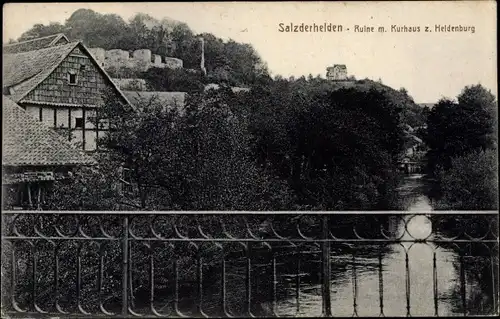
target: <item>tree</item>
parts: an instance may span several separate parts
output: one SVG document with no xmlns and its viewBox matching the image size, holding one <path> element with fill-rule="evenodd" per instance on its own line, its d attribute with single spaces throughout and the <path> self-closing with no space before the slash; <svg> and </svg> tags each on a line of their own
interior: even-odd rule
<svg viewBox="0 0 500 319">
<path fill-rule="evenodd" d="M 498 209 L 498 178 L 497 155 L 496 151 L 492 150 L 474 151 L 464 156 L 453 158 L 451 167 L 447 171 L 439 171 L 439 175 L 442 197 L 435 206 L 439 209 L 452 210 L 494 210 Z"/>
<path fill-rule="evenodd" d="M 103 15 L 92 10 L 88 9 L 77 9 L 66 21 L 65 25 L 68 30 L 68 37 L 72 40 L 80 40 L 90 47 L 100 47 L 106 49 L 116 49 L 123 36 L 129 34 L 128 24 L 119 16 L 115 14 L 107 14 Z"/>
<path fill-rule="evenodd" d="M 199 92 L 203 91 L 206 79 L 202 77 L 201 73 L 196 73 L 188 72 L 183 69 L 153 68 L 151 68 L 139 75 L 141 78 L 145 79 L 149 86 L 155 91 L 161 91 L 194 92 Z"/>
<path fill-rule="evenodd" d="M 427 120 L 427 127 L 426 142 L 430 148 L 428 153 L 429 167 L 431 173 L 440 167 L 447 169 L 451 167 L 451 158 L 461 156 L 474 151 L 496 147 L 495 126 L 496 111 L 497 107 L 494 96 L 480 85 L 466 87 L 458 97 L 458 103 L 444 99 L 438 102 L 430 111 Z"/>
<path fill-rule="evenodd" d="M 53 210 L 115 210 L 120 209 L 120 204 L 123 200 L 123 195 L 120 189 L 121 185 L 121 174 L 120 167 L 117 163 L 111 162 L 105 154 L 96 154 L 98 165 L 91 167 L 82 167 L 77 169 L 72 172 L 72 178 L 65 180 L 55 181 L 46 196 L 44 205 L 44 209 Z"/>
<path fill-rule="evenodd" d="M 491 178 L 496 175 L 496 165 L 492 164 L 490 150 L 496 150 L 497 144 L 495 133 L 497 129 L 496 119 L 497 111 L 497 105 L 494 96 L 481 85 L 466 86 L 457 99 L 459 103 L 448 100 L 442 100 L 432 109 L 428 112 L 427 123 L 427 129 L 424 136 L 429 148 L 427 154 L 429 171 L 437 180 L 429 194 L 438 200 L 441 207 L 450 207 L 454 209 L 484 209 L 498 205 L 492 200 L 490 192 L 495 189 L 491 183 Z"/>
<path fill-rule="evenodd" d="M 172 56 L 184 60 L 184 66 L 187 68 L 199 69 L 200 65 L 201 51 L 200 43 L 191 30 L 188 25 L 183 23 L 184 24 L 179 24 L 174 27 L 171 34 L 172 42 L 175 44 L 173 48 Z"/>
<path fill-rule="evenodd" d="M 142 104 L 137 111 L 126 110 L 123 105 L 110 96 L 106 96 L 106 103 L 100 110 L 98 120 L 109 119 L 110 131 L 98 141 L 100 149 L 106 149 L 97 167 L 77 171 L 72 182 L 56 183 L 47 204 L 51 208 L 75 210 L 109 210 L 123 208 L 125 204 L 134 209 L 183 210 L 270 210 L 291 209 L 291 197 L 285 183 L 276 179 L 267 171 L 258 167 L 252 159 L 249 147 L 249 136 L 244 118 L 232 112 L 229 105 L 235 97 L 229 87 L 219 90 L 192 96 L 184 112 L 179 113 L 177 109 Z M 127 169 L 132 190 L 124 194 L 121 185 L 120 167 Z"/>
<path fill-rule="evenodd" d="M 58 33 L 63 33 L 68 31 L 67 27 L 58 23 L 52 22 L 48 24 L 50 25 L 36 24 L 29 30 L 23 33 L 18 39 L 18 41 L 23 41 L 30 40 L 36 38 L 52 35 Z"/>
<path fill-rule="evenodd" d="M 258 165 L 274 172 L 279 179 L 286 181 L 295 194 L 297 207 L 308 209 L 371 209 L 392 207 L 394 203 L 391 197 L 397 184 L 395 166 L 403 144 L 399 114 L 401 106 L 394 103 L 395 90 L 366 89 L 360 85 L 350 89 L 337 89 L 330 81 L 319 79 L 308 81 L 304 78 L 296 80 L 286 80 L 277 76 L 273 82 L 255 86 L 250 93 L 241 97 L 240 104 L 234 106 L 246 114 L 251 135 L 251 147 Z"/>
</svg>

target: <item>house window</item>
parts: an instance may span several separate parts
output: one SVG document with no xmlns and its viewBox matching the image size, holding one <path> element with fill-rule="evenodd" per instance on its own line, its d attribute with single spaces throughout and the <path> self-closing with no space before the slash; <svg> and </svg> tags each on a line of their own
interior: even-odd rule
<svg viewBox="0 0 500 319">
<path fill-rule="evenodd" d="M 76 117 L 75 120 L 75 128 L 83 128 L 84 123 L 83 118 L 84 117 Z"/>
<path fill-rule="evenodd" d="M 76 72 L 72 71 L 71 70 L 68 74 L 68 83 L 71 85 L 76 85 L 77 83 L 77 76 Z"/>
<path fill-rule="evenodd" d="M 81 65 L 80 63 L 80 71 L 85 71 L 86 67 L 86 65 L 82 63 Z"/>
</svg>

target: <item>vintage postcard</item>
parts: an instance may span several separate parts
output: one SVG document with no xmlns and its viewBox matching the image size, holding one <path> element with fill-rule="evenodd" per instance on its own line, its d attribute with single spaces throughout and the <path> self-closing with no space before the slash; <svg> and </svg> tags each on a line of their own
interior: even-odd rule
<svg viewBox="0 0 500 319">
<path fill-rule="evenodd" d="M 342 2 L 246 2 L 8 3 L 3 6 L 2 83 L 2 198 L 1 312 L 4 318 L 260 317 L 433 316 L 498 315 L 498 159 L 497 4 L 493 1 L 351 1 Z"/>
</svg>

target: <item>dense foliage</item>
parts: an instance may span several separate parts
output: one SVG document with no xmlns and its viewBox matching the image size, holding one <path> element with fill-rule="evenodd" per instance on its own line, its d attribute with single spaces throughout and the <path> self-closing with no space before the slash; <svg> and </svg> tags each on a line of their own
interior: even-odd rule
<svg viewBox="0 0 500 319">
<path fill-rule="evenodd" d="M 461 156 L 476 150 L 484 150 L 495 146 L 495 122 L 497 106 L 493 95 L 481 86 L 474 86 L 466 87 L 458 97 L 458 103 L 453 101 L 444 99 L 438 102 L 434 108 L 429 112 L 426 141 L 430 149 L 428 156 L 429 160 L 429 166 L 432 171 L 438 167 L 446 169 L 451 166 L 451 158 Z"/>
<path fill-rule="evenodd" d="M 441 184 L 441 189 L 443 196 L 437 204 L 437 209 L 441 208 L 461 210 L 465 208 L 477 210 L 495 210 L 498 206 L 498 179 L 497 154 L 495 150 L 488 150 L 486 151 L 475 151 L 466 155 L 454 158 L 452 160 L 451 168 L 445 171 L 440 171 L 438 177 Z"/>
<path fill-rule="evenodd" d="M 495 194 L 497 189 L 497 174 L 498 170 L 495 157 L 497 146 L 497 104 L 493 95 L 480 85 L 467 86 L 458 97 L 458 102 L 447 100 L 442 100 L 428 113 L 428 125 L 425 139 L 429 147 L 427 156 L 428 160 L 429 172 L 438 180 L 432 196 L 439 198 L 441 197 L 440 208 L 453 209 L 489 209 L 496 208 L 498 204 Z"/>
<path fill-rule="evenodd" d="M 101 117 L 111 119 L 112 131 L 100 142 L 107 150 L 103 164 L 113 167 L 128 167 L 134 191 L 126 196 L 132 206 L 142 209 L 235 210 L 339 209 L 377 209 L 398 208 L 395 189 L 398 183 L 397 163 L 403 150 L 404 136 L 400 118 L 401 106 L 395 103 L 391 91 L 363 85 L 340 88 L 325 80 L 311 78 L 293 81 L 269 79 L 248 92 L 234 93 L 227 87 L 198 94 L 191 94 L 185 110 L 140 108 L 139 112 L 124 112 L 120 104 L 110 100 L 99 113 Z M 67 196 L 79 198 L 79 187 L 61 187 L 52 199 L 54 206 L 78 204 L 71 200 L 65 201 L 61 191 L 69 191 Z M 82 179 L 76 185 L 84 185 L 89 190 L 99 189 L 98 177 Z M 92 201 L 82 203 L 77 209 L 95 209 Z M 109 169 L 95 168 L 91 174 L 111 174 Z"/>
<path fill-rule="evenodd" d="M 387 191 L 396 175 L 394 170 L 398 156 L 402 150 L 402 131 L 399 119 L 400 107 L 391 101 L 390 93 L 372 87 L 356 86 L 340 88 L 328 81 L 320 79 L 299 79 L 295 81 L 279 80 L 257 88 L 247 95 L 238 107 L 241 112 L 246 112 L 253 141 L 251 146 L 256 160 L 260 166 L 272 169 L 281 179 L 286 180 L 297 195 L 299 204 L 313 209 L 372 209 L 388 204 L 390 195 Z"/>
<path fill-rule="evenodd" d="M 163 91 L 186 92 L 190 93 L 203 91 L 204 88 L 207 83 L 207 79 L 198 72 L 189 72 L 184 69 L 151 68 L 145 72 L 138 74 L 139 78 L 145 79 L 147 83 L 152 91 Z"/>
</svg>

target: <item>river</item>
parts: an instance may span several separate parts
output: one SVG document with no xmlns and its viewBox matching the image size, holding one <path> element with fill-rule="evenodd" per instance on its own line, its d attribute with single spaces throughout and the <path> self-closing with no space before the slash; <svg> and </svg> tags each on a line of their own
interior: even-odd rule
<svg viewBox="0 0 500 319">
<path fill-rule="evenodd" d="M 409 299 L 411 315 L 430 316 L 435 315 L 435 307 L 433 291 L 433 253 L 436 248 L 434 244 L 417 243 L 412 245 L 406 243 L 390 245 L 383 255 L 382 262 L 383 302 L 383 311 L 386 316 L 405 316 L 407 312 L 405 248 L 408 250 L 410 290 Z M 352 316 L 355 312 L 353 297 L 356 293 L 356 313 L 360 316 L 377 316 L 381 313 L 379 288 L 380 280 L 378 255 L 360 252 L 352 263 L 352 254 L 332 256 L 332 310 L 334 316 Z M 451 249 L 439 247 L 436 254 L 438 298 L 437 307 L 439 316 L 461 315 L 463 310 L 460 295 L 460 280 L 457 253 Z M 280 300 L 277 306 L 279 315 L 317 316 L 321 315 L 321 300 L 319 283 L 304 282 L 300 288 L 300 307 L 297 314 L 295 288 L 292 281 L 283 283 L 284 294 L 294 296 Z M 422 175 L 411 175 L 406 178 L 399 192 L 408 198 L 408 212 L 432 210 L 429 200 L 423 193 L 425 183 Z M 467 306 L 472 313 L 486 313 L 491 300 L 475 281 L 469 280 L 466 286 Z M 418 216 L 408 222 L 408 230 L 413 236 L 423 238 L 433 231 L 431 224 L 426 216 Z M 353 284 L 353 264 L 355 265 L 357 291 Z M 404 223 L 402 219 L 398 226 L 398 231 L 404 231 Z M 404 234 L 403 239 L 409 238 L 409 234 Z"/>
</svg>

